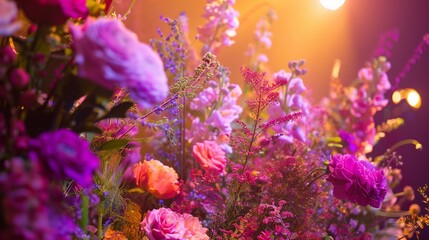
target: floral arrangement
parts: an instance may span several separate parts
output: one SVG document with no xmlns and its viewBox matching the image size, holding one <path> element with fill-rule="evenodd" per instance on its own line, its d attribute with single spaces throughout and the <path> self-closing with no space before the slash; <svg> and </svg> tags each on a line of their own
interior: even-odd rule
<svg viewBox="0 0 429 240">
<path fill-rule="evenodd" d="M 395 32 L 385 35 L 372 59 L 358 72 L 356 81 L 345 87 L 338 78 L 332 77 L 330 94 L 318 104 L 309 102 L 304 80 L 306 71 L 304 61 L 291 61 L 287 68 L 270 75 L 262 71 L 268 59 L 263 51 L 271 46 L 270 23 L 276 19 L 273 9 L 257 23 L 254 42 L 248 46 L 249 63 L 240 69 L 245 85 L 231 83 L 229 70 L 217 60 L 215 54 L 233 44 L 239 22 L 239 14 L 234 8 L 235 0 L 207 0 L 203 17 L 208 21 L 198 28 L 198 40 L 204 44 L 199 54 L 189 41 L 187 17 L 184 13 L 176 18 L 161 17 L 162 23 L 169 25 L 169 33 L 158 31 L 159 38 L 143 44 L 122 22 L 126 17 L 115 13 L 110 0 L 45 1 L 0 0 L 0 223 L 0 238 L 5 239 L 334 239 L 406 239 L 429 224 L 429 215 L 420 211 L 419 205 L 413 203 L 409 209 L 402 208 L 405 202 L 415 200 L 414 189 L 408 186 L 401 192 L 396 189 L 402 177 L 400 167 L 402 159 L 394 150 L 406 144 L 421 148 L 421 144 L 415 140 L 404 140 L 394 145 L 379 156 L 370 155 L 373 146 L 389 133 L 404 123 L 399 117 L 376 125 L 374 115 L 389 103 L 385 95 L 392 87 L 387 74 L 390 67 L 388 42 L 398 40 Z M 429 42 L 426 35 L 416 52 L 420 55 Z M 426 186 L 418 189 L 427 204 Z"/>
</svg>

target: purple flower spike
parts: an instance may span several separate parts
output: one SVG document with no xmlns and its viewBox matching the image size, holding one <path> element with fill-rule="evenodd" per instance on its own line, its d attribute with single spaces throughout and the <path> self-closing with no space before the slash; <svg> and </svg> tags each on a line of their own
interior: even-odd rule
<svg viewBox="0 0 429 240">
<path fill-rule="evenodd" d="M 99 160 L 95 154 L 89 149 L 89 144 L 85 139 L 81 139 L 77 134 L 70 130 L 66 129 L 62 129 L 55 131 L 41 134 L 37 139 L 31 141 L 31 147 L 36 150 L 36 153 L 41 162 L 43 162 L 57 178 L 71 178 L 83 187 L 90 187 L 93 182 L 93 173 L 99 166 Z"/>
<path fill-rule="evenodd" d="M 363 160 L 359 160 L 353 155 L 346 154 L 346 155 L 337 154 L 337 155 L 331 157 L 331 160 L 329 164 L 329 174 L 327 181 L 331 182 L 334 186 L 334 196 L 339 199 L 348 200 L 363 206 L 369 205 L 376 208 L 380 207 L 381 203 L 386 195 L 387 191 L 387 184 L 385 176 L 382 170 L 378 170 L 369 162 Z"/>
</svg>

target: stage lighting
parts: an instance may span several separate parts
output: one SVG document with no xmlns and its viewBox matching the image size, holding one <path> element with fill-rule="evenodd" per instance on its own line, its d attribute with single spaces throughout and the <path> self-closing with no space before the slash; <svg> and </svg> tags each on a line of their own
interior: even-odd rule
<svg viewBox="0 0 429 240">
<path fill-rule="evenodd" d="M 338 9 L 339 8 L 344 4 L 345 0 L 320 0 L 320 3 L 326 8 L 333 11 Z"/>
</svg>

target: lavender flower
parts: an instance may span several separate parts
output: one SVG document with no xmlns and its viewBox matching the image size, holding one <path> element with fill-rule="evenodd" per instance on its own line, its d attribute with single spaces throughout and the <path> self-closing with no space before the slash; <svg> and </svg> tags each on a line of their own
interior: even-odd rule
<svg viewBox="0 0 429 240">
<path fill-rule="evenodd" d="M 30 143 L 31 147 L 35 152 L 37 156 L 48 168 L 55 176 L 61 179 L 69 178 L 72 179 L 84 187 L 90 187 L 93 182 L 92 175 L 99 165 L 99 160 L 95 154 L 89 149 L 89 144 L 85 139 L 81 139 L 77 134 L 67 129 L 61 129 L 56 131 L 43 133 L 38 138 L 31 141 Z"/>
<path fill-rule="evenodd" d="M 329 165 L 329 177 L 326 179 L 334 185 L 334 196 L 339 199 L 351 201 L 363 206 L 369 205 L 378 208 L 383 200 L 387 192 L 387 183 L 386 178 L 382 170 L 376 170 L 374 166 L 369 162 L 363 160 L 359 160 L 353 155 L 348 154 L 344 155 L 337 154 L 337 155 L 332 156 Z"/>
</svg>

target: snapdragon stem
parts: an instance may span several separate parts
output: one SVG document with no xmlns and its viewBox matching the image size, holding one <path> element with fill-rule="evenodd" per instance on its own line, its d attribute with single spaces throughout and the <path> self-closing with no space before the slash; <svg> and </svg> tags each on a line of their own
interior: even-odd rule
<svg viewBox="0 0 429 240">
<path fill-rule="evenodd" d="M 98 222 L 97 231 L 98 238 L 99 240 L 103 239 L 103 227 L 102 229 L 103 223 L 103 214 L 101 208 L 101 207 L 103 204 L 101 201 L 99 208 Z"/>
<path fill-rule="evenodd" d="M 81 201 L 82 201 L 81 205 L 82 217 L 81 215 L 80 226 L 81 228 L 86 234 L 87 230 L 87 226 L 89 222 L 89 197 L 84 194 L 82 194 L 81 197 Z"/>
<path fill-rule="evenodd" d="M 310 186 L 316 181 L 325 175 L 327 175 L 327 173 L 325 172 L 321 174 L 311 181 L 307 186 Z"/>
</svg>

